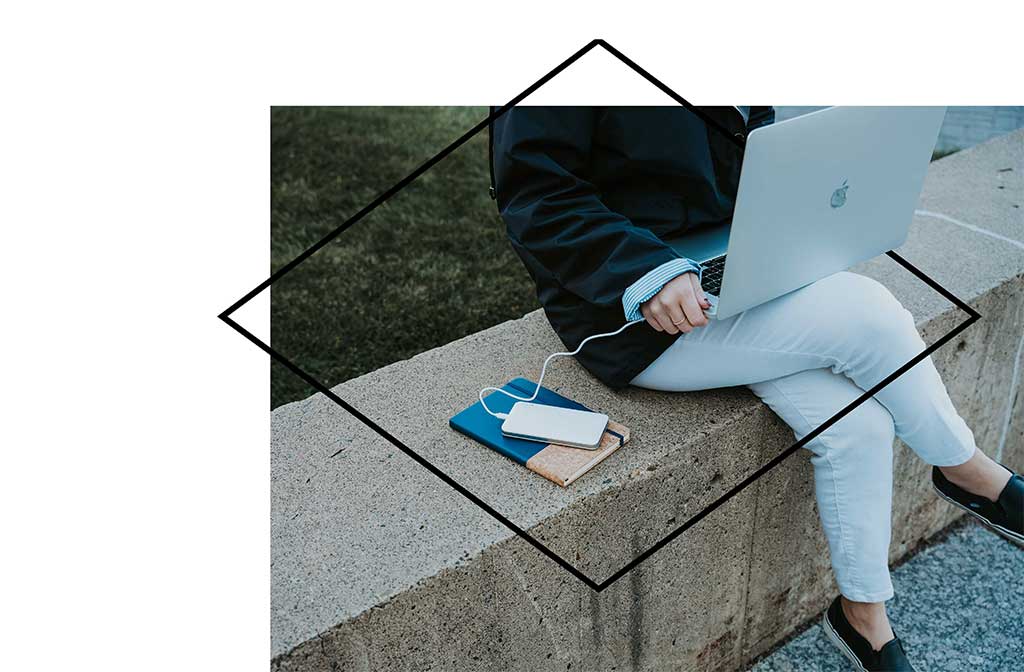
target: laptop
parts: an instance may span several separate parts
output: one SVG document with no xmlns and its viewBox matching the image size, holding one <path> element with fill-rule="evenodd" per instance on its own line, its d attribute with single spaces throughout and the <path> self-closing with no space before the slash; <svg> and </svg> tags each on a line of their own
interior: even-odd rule
<svg viewBox="0 0 1024 672">
<path fill-rule="evenodd" d="M 722 320 L 901 245 L 906 239 L 946 107 L 833 107 L 756 129 L 748 135 L 732 221 L 697 229 L 678 239 L 665 240 L 680 254 L 703 264 L 702 286 L 712 305 L 707 316 Z"/>
</svg>

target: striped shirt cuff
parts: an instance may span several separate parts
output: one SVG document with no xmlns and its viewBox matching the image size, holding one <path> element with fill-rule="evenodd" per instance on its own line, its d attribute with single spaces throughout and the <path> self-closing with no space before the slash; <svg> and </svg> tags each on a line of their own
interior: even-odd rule
<svg viewBox="0 0 1024 672">
<path fill-rule="evenodd" d="M 640 306 L 658 293 L 672 279 L 687 272 L 696 272 L 699 278 L 703 269 L 700 265 L 690 259 L 680 258 L 664 263 L 646 274 L 627 288 L 623 296 L 622 301 L 626 322 L 642 319 Z"/>
</svg>

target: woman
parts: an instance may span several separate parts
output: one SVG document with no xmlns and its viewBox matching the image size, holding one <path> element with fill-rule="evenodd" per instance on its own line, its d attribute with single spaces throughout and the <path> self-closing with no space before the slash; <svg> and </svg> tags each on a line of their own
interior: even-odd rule
<svg viewBox="0 0 1024 672">
<path fill-rule="evenodd" d="M 687 391 L 745 384 L 777 413 L 800 439 L 924 349 L 910 313 L 878 282 L 852 273 L 839 273 L 728 319 L 708 321 L 699 265 L 678 255 L 662 240 L 729 219 L 732 213 L 742 157 L 741 141 L 750 130 L 774 122 L 772 107 L 702 108 L 714 125 L 682 107 L 593 108 L 519 107 L 509 110 L 493 124 L 493 164 L 497 202 L 513 245 L 537 284 L 539 298 L 554 329 L 571 350 L 589 335 L 613 331 L 627 320 L 643 318 L 648 323 L 591 343 L 576 357 L 595 376 L 615 389 L 631 385 L 666 391 Z M 817 500 L 840 593 L 823 619 L 827 634 L 862 670 L 913 670 L 887 619 L 884 602 L 894 596 L 888 570 L 893 442 L 897 435 L 933 468 L 934 485 L 947 500 L 982 517 L 1007 538 L 1023 542 L 1024 479 L 991 460 L 975 447 L 972 433 L 955 410 L 931 360 L 927 358 L 805 445 L 812 453 Z"/>
</svg>

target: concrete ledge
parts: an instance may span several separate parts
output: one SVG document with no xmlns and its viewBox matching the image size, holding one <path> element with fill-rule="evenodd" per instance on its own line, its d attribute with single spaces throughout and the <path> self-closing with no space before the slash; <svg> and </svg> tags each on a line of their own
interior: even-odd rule
<svg viewBox="0 0 1024 672">
<path fill-rule="evenodd" d="M 814 504 L 809 461 L 795 455 L 604 592 L 596 594 L 329 401 L 316 396 L 276 409 L 272 415 L 272 667 L 277 670 L 674 669 L 733 670 L 766 649 L 825 606 L 835 589 Z M 557 364 L 550 382 L 631 427 L 635 440 L 571 488 L 562 489 L 448 429 L 447 418 L 472 401 L 480 387 L 520 375 L 535 377 L 543 357 L 561 346 L 540 313 L 531 314 L 339 385 L 337 393 L 597 580 L 610 574 L 794 441 L 791 432 L 744 388 L 676 395 L 631 390 L 616 394 L 603 387 L 573 362 Z M 935 356 L 948 388 L 982 447 L 1015 464 L 1024 464 L 1024 394 L 1017 394 L 1024 329 L 1024 134 L 1020 131 L 931 164 L 920 208 L 902 255 L 980 311 L 983 319 Z M 954 520 L 953 512 L 928 493 L 927 468 L 902 446 L 897 452 L 892 557 L 896 559 Z M 932 342 L 965 317 L 888 258 L 880 257 L 854 270 L 879 279 L 914 313 L 926 341 Z"/>
</svg>

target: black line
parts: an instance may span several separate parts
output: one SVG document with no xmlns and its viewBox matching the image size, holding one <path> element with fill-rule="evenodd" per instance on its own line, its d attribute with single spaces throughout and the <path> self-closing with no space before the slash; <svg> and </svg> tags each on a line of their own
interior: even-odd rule
<svg viewBox="0 0 1024 672">
<path fill-rule="evenodd" d="M 511 107 L 520 102 L 595 47 L 600 41 L 594 40 L 572 55 L 510 101 L 490 114 L 434 156 L 422 164 L 406 177 L 379 195 L 365 207 L 279 269 L 225 310 L 219 317 L 227 317 L 262 291 L 296 267 L 300 263 L 318 251 L 340 234 L 411 183 L 427 170 L 441 161 L 503 114 Z"/>
<path fill-rule="evenodd" d="M 603 40 L 593 40 L 502 107 L 498 108 L 460 137 L 320 240 L 277 271 L 219 315 L 222 320 L 318 391 L 326 396 L 401 451 L 589 587 L 598 592 L 602 591 L 783 461 L 855 408 L 957 335 L 980 318 L 978 312 L 894 252 L 887 252 L 890 257 L 969 315 L 967 319 L 853 402 L 735 486 L 614 574 L 599 584 L 583 573 L 410 448 L 303 370 L 230 318 L 231 314 L 259 293 L 421 175 L 534 91 L 599 44 L 637 73 L 738 145 L 743 145 L 717 122 L 695 107 Z"/>
<path fill-rule="evenodd" d="M 969 315 L 975 318 L 980 318 L 980 314 L 972 307 L 918 269 L 908 261 L 894 251 L 889 250 L 887 255 L 948 300 Z"/>
<path fill-rule="evenodd" d="M 255 336 L 228 316 L 221 315 L 222 320 L 257 346 L 321 393 L 326 396 L 371 429 L 478 507 L 521 537 L 574 576 L 593 589 L 598 590 L 597 583 L 533 537 L 420 455 L 302 369 Z"/>
</svg>

